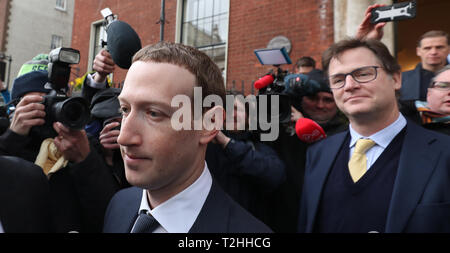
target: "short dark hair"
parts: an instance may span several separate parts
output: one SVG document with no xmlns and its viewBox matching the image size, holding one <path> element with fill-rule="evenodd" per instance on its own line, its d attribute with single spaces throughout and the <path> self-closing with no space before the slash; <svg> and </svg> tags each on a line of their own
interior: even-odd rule
<svg viewBox="0 0 450 253">
<path fill-rule="evenodd" d="M 164 41 L 144 47 L 135 54 L 132 60 L 133 63 L 137 61 L 161 63 L 168 63 L 176 65 L 186 69 L 196 77 L 196 86 L 202 87 L 202 97 L 204 98 L 210 95 L 218 95 L 225 102 L 225 86 L 221 71 L 217 65 L 212 61 L 210 57 L 203 52 L 193 47 L 177 43 Z M 204 107 L 203 113 L 209 108 Z"/>
<path fill-rule="evenodd" d="M 308 56 L 303 56 L 297 61 L 295 66 L 296 68 L 303 67 L 311 67 L 315 68 L 316 64 L 315 60 L 312 58 Z"/>
<path fill-rule="evenodd" d="M 449 35 L 447 32 L 439 30 L 433 30 L 425 33 L 420 37 L 417 43 L 417 47 L 420 47 L 421 45 L 421 41 L 426 38 L 443 37 L 445 37 L 447 41 L 447 44 L 450 45 L 449 36 Z"/>
<path fill-rule="evenodd" d="M 331 59 L 340 57 L 339 56 L 343 53 L 348 50 L 362 47 L 368 49 L 373 52 L 383 67 L 386 73 L 390 74 L 399 73 L 401 72 L 401 68 L 396 60 L 390 53 L 387 47 L 381 42 L 377 40 L 372 39 L 366 40 L 362 40 L 353 38 L 340 41 L 335 43 L 324 52 L 322 58 L 322 62 L 325 74 L 329 76 L 329 66 Z"/>
</svg>

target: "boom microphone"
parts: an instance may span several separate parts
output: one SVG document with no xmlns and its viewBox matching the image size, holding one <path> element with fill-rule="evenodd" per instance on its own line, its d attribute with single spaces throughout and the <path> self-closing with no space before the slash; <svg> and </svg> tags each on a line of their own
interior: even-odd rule
<svg viewBox="0 0 450 253">
<path fill-rule="evenodd" d="M 255 80 L 254 87 L 257 89 L 261 89 L 266 87 L 272 83 L 273 83 L 274 79 L 273 75 L 269 74 L 262 77 L 256 81 Z"/>
<path fill-rule="evenodd" d="M 299 118 L 296 123 L 295 129 L 297 135 L 300 140 L 306 143 L 312 143 L 320 140 L 326 138 L 326 135 L 322 127 L 314 121 L 308 118 Z"/>
<path fill-rule="evenodd" d="M 131 65 L 132 58 L 136 52 L 141 49 L 141 42 L 139 36 L 131 26 L 125 22 L 117 20 L 115 20 L 108 25 L 106 30 L 107 34 L 107 44 L 108 50 L 111 55 L 113 59 L 115 64 L 124 69 L 128 69 Z"/>
</svg>

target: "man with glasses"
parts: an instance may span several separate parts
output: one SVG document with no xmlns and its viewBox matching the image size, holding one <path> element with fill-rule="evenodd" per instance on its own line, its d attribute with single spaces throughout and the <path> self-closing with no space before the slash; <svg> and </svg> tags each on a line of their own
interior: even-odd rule
<svg viewBox="0 0 450 253">
<path fill-rule="evenodd" d="M 448 65 L 436 73 L 436 77 L 432 79 L 432 81 L 429 86 L 427 94 L 427 101 L 419 101 L 421 100 L 402 102 L 401 105 L 401 112 L 406 116 L 428 129 L 440 132 L 445 134 L 450 135 L 450 65 Z"/>
<path fill-rule="evenodd" d="M 338 107 L 350 120 L 349 130 L 332 136 L 312 146 L 308 149 L 299 223 L 299 232 L 367 233 L 372 232 L 450 232 L 450 194 L 450 184 L 448 176 L 450 171 L 450 152 L 448 148 L 450 137 L 424 129 L 409 121 L 400 113 L 397 104 L 396 93 L 401 87 L 401 69 L 384 44 L 376 40 L 349 39 L 333 44 L 323 55 L 323 67 L 329 78 L 329 84 Z"/>
</svg>

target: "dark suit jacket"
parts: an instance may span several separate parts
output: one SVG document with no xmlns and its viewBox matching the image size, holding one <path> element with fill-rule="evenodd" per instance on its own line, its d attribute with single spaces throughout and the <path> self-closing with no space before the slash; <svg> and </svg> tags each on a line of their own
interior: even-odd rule
<svg viewBox="0 0 450 253">
<path fill-rule="evenodd" d="M 418 64 L 415 69 L 408 71 L 402 73 L 402 86 L 400 92 L 400 100 L 404 101 L 405 100 L 420 100 L 420 96 L 421 84 L 420 85 L 421 79 L 421 64 Z"/>
<path fill-rule="evenodd" d="M 264 224 L 255 218 L 230 198 L 217 184 L 213 179 L 212 187 L 202 208 L 195 222 L 188 233 L 268 233 L 272 231 Z M 109 205 L 106 212 L 103 232 L 107 233 L 129 233 L 137 217 L 138 212 L 142 196 L 142 188 L 131 187 L 120 191 L 114 196 Z"/>
<path fill-rule="evenodd" d="M 424 129 L 412 122 L 408 121 L 406 132 L 400 156 L 399 164 L 387 218 L 385 232 L 450 232 L 450 152 L 449 147 L 450 137 Z M 346 147 L 342 146 L 348 131 L 330 137 L 310 147 L 307 154 L 307 162 L 305 174 L 305 180 L 301 204 L 299 227 L 299 232 L 312 232 L 325 182 L 339 150 Z"/>
<path fill-rule="evenodd" d="M 35 233 L 50 232 L 51 225 L 50 216 L 49 189 L 48 181 L 41 168 L 31 163 L 20 158 L 9 156 L 0 156 L 0 218 L 3 228 L 6 233 Z"/>
</svg>

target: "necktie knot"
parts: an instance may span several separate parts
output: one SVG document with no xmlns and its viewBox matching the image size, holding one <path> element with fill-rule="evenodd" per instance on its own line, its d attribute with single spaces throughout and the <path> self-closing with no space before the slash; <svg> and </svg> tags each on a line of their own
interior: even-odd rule
<svg viewBox="0 0 450 253">
<path fill-rule="evenodd" d="M 365 154 L 367 150 L 374 146 L 376 144 L 373 140 L 367 139 L 358 139 L 356 143 L 354 152 L 361 154 Z"/>
<path fill-rule="evenodd" d="M 148 211 L 143 210 L 143 211 L 139 213 L 138 217 L 131 231 L 131 233 L 151 233 L 157 228 L 159 224 L 158 221 L 150 214 L 146 212 Z"/>
</svg>

